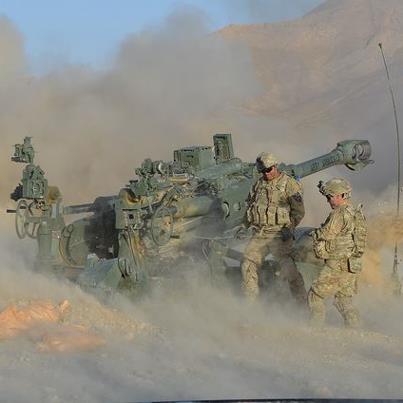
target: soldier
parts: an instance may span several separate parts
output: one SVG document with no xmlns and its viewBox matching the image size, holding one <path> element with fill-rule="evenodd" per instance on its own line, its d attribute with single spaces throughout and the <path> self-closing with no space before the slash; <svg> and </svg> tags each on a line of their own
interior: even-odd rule
<svg viewBox="0 0 403 403">
<path fill-rule="evenodd" d="M 360 205 L 355 209 L 350 200 L 352 188 L 348 181 L 340 178 L 335 178 L 323 184 L 321 181 L 318 186 L 321 193 L 325 196 L 332 209 L 324 224 L 313 232 L 313 240 L 314 252 L 318 258 L 324 259 L 325 265 L 318 278 L 314 281 L 308 294 L 308 303 L 311 314 L 311 321 L 313 325 L 320 325 L 324 322 L 326 312 L 324 300 L 334 295 L 334 304 L 342 316 L 347 327 L 357 327 L 360 323 L 359 313 L 352 303 L 352 297 L 357 291 L 357 281 L 361 268 L 361 257 L 365 248 L 367 232 L 367 225 Z"/>
<path fill-rule="evenodd" d="M 301 303 L 306 304 L 306 292 L 302 276 L 298 271 L 291 255 L 293 243 L 293 231 L 303 218 L 305 213 L 302 195 L 302 187 L 295 179 L 278 170 L 278 160 L 273 154 L 264 152 L 257 157 L 256 166 L 258 170 L 262 175 L 250 191 L 247 201 L 246 225 L 254 230 L 254 235 L 245 249 L 243 261 L 241 266 L 242 272 L 242 287 L 245 295 L 250 301 L 254 301 L 259 294 L 258 279 L 258 272 L 266 256 L 271 253 L 281 266 L 280 277 L 288 280 L 292 295 Z"/>
</svg>

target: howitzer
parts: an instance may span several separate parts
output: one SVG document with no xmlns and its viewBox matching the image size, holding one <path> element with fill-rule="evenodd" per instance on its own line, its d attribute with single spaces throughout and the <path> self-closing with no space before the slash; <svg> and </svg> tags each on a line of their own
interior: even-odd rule
<svg viewBox="0 0 403 403">
<path fill-rule="evenodd" d="M 213 136 L 214 147 L 194 146 L 175 150 L 172 162 L 145 160 L 135 171 L 137 178 L 133 179 L 114 196 L 98 197 L 91 203 L 67 206 L 61 206 L 61 195 L 57 188 L 49 186 L 40 167 L 33 165 L 34 151 L 29 138 L 24 140 L 24 145 L 16 145 L 12 161 L 28 163 L 23 172 L 23 179 L 11 196 L 18 204 L 15 212 L 17 233 L 21 239 L 25 233 L 37 239 L 39 250 L 36 264 L 38 268 L 50 268 L 63 271 L 74 270 L 78 276 L 77 281 L 86 288 L 109 290 L 127 288 L 133 293 L 144 288 L 156 267 L 173 263 L 180 256 L 189 256 L 189 249 L 196 255 L 202 251 L 207 257 L 211 255 L 206 249 L 215 238 L 225 238 L 242 222 L 246 211 L 245 201 L 249 191 L 259 175 L 254 163 L 244 162 L 234 156 L 231 134 L 217 134 Z M 299 164 L 280 164 L 280 169 L 297 178 L 302 178 L 332 166 L 344 164 L 351 169 L 358 170 L 370 163 L 371 148 L 368 141 L 341 141 L 334 150 L 327 154 Z M 86 214 L 83 218 L 71 220 L 73 214 Z M 234 250 L 231 255 L 240 256 Z"/>
</svg>

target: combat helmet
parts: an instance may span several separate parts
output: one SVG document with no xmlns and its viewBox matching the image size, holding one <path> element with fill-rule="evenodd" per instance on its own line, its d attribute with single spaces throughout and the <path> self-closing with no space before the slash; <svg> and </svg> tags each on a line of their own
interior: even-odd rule
<svg viewBox="0 0 403 403">
<path fill-rule="evenodd" d="M 345 194 L 345 198 L 351 198 L 352 187 L 350 183 L 346 179 L 340 178 L 334 178 L 324 183 L 321 180 L 318 185 L 320 193 L 326 196 L 333 196 L 341 194 Z"/>
<path fill-rule="evenodd" d="M 273 154 L 268 152 L 262 152 L 257 156 L 256 161 L 256 167 L 259 172 L 263 172 L 266 169 L 278 164 L 279 162 L 278 158 Z"/>
</svg>

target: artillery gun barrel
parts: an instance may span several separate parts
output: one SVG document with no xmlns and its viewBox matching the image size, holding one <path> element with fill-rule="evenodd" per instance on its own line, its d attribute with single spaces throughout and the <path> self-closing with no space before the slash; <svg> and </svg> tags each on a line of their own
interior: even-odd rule
<svg viewBox="0 0 403 403">
<path fill-rule="evenodd" d="M 63 214 L 67 215 L 72 214 L 78 214 L 94 212 L 94 204 L 92 203 L 86 203 L 88 204 L 73 205 L 64 207 L 63 210 Z"/>
<path fill-rule="evenodd" d="M 72 214 L 93 213 L 102 213 L 106 211 L 113 210 L 114 204 L 118 198 L 118 196 L 100 196 L 95 199 L 93 203 L 88 203 L 76 205 L 67 206 L 63 208 L 63 214 Z"/>
<path fill-rule="evenodd" d="M 369 142 L 365 140 L 346 140 L 338 143 L 336 148 L 330 152 L 319 157 L 297 164 L 281 165 L 280 169 L 290 175 L 298 178 L 302 178 L 328 168 L 332 166 L 345 164 L 350 170 L 359 170 L 374 161 L 369 159 L 371 155 L 371 147 Z"/>
</svg>

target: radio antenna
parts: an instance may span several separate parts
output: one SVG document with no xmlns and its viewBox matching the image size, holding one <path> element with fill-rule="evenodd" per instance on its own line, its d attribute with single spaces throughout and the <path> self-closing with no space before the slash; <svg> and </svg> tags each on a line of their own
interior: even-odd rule
<svg viewBox="0 0 403 403">
<path fill-rule="evenodd" d="M 378 43 L 381 52 L 387 77 L 389 90 L 392 102 L 395 122 L 396 134 L 397 156 L 397 197 L 396 216 L 396 220 L 399 220 L 400 212 L 400 203 L 401 181 L 401 175 L 400 152 L 400 141 L 399 126 L 398 121 L 396 104 L 394 94 L 392 87 L 388 68 L 383 50 L 382 43 Z M 402 287 L 399 276 L 398 269 L 399 262 L 398 255 L 398 247 L 397 236 L 396 234 L 394 253 L 394 258 L 392 274 L 393 293 L 396 295 L 401 295 Z"/>
</svg>

